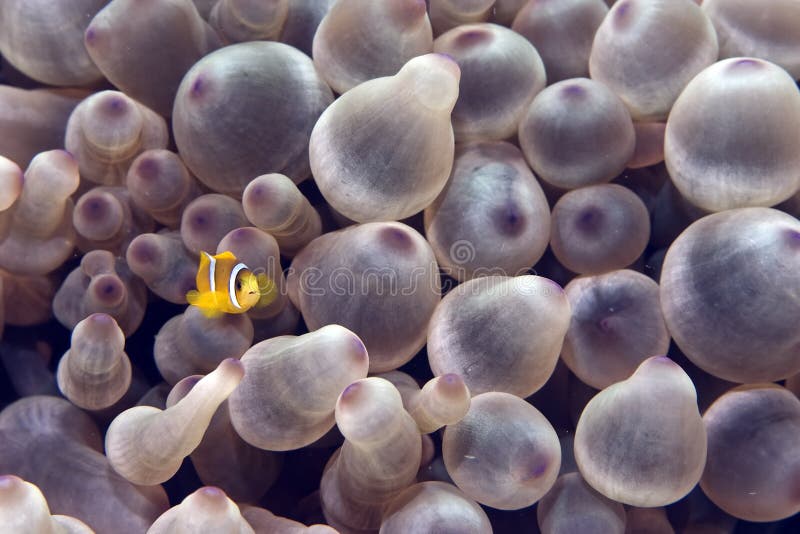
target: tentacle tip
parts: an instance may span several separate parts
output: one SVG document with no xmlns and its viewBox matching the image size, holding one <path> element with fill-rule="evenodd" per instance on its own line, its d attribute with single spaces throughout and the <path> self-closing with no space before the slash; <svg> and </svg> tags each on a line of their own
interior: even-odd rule
<svg viewBox="0 0 800 534">
<path fill-rule="evenodd" d="M 598 206 L 588 205 L 577 215 L 576 224 L 578 229 L 584 232 L 597 232 L 602 225 L 604 221 L 605 216 L 602 210 Z"/>
<path fill-rule="evenodd" d="M 268 198 L 269 194 L 269 187 L 262 183 L 260 183 L 255 179 L 245 190 L 244 197 L 248 198 L 254 201 L 262 202 Z"/>
<path fill-rule="evenodd" d="M 484 44 L 488 41 L 492 39 L 493 35 L 491 31 L 485 28 L 475 28 L 463 32 L 456 37 L 456 45 L 465 48 Z"/>
<path fill-rule="evenodd" d="M 126 293 L 126 288 L 122 280 L 113 274 L 105 274 L 97 277 L 92 283 L 92 295 L 107 306 L 114 306 L 120 304 L 124 298 Z"/>
<path fill-rule="evenodd" d="M 361 339 L 354 334 L 351 340 L 351 344 L 353 348 L 354 354 L 360 357 L 367 357 L 367 351 L 366 347 Z"/>
<path fill-rule="evenodd" d="M 190 97 L 195 99 L 203 97 L 208 91 L 209 87 L 209 82 L 206 76 L 202 74 L 198 74 L 192 83 L 190 87 L 189 92 Z"/>
<path fill-rule="evenodd" d="M 556 294 L 564 294 L 564 290 L 562 286 L 558 283 L 555 281 L 548 278 L 544 278 L 544 280 L 546 280 L 549 289 L 556 292 Z"/>
<path fill-rule="evenodd" d="M 516 237 L 523 233 L 526 228 L 526 217 L 519 207 L 513 202 L 509 202 L 493 212 L 493 221 L 495 229 L 502 235 L 510 237 Z"/>
<path fill-rule="evenodd" d="M 598 322 L 598 326 L 600 330 L 604 333 L 610 333 L 613 328 L 613 323 L 610 317 L 604 317 Z"/>
<path fill-rule="evenodd" d="M 340 396 L 340 401 L 343 403 L 348 403 L 353 402 L 357 398 L 362 388 L 361 382 L 354 382 L 347 386 L 342 392 Z"/>
<path fill-rule="evenodd" d="M 87 219 L 93 221 L 103 220 L 109 213 L 109 204 L 105 198 L 99 197 L 88 198 L 85 202 L 79 203 L 78 209 L 81 215 Z"/>
<path fill-rule="evenodd" d="M 230 232 L 227 237 L 231 240 L 236 241 L 245 241 L 250 236 L 254 229 L 251 227 L 239 227 Z"/>
<path fill-rule="evenodd" d="M 407 251 L 413 247 L 413 242 L 410 235 L 402 228 L 392 226 L 382 229 L 381 233 L 381 237 L 384 243 L 397 250 Z"/>
<path fill-rule="evenodd" d="M 147 181 L 154 181 L 160 174 L 160 166 L 158 160 L 152 157 L 144 156 L 137 160 L 131 170 L 134 173 L 141 179 Z"/>
<path fill-rule="evenodd" d="M 189 223 L 192 230 L 199 232 L 205 231 L 212 224 L 213 214 L 209 210 L 201 208 L 197 208 L 190 218 Z"/>
<path fill-rule="evenodd" d="M 202 506 L 207 507 L 211 510 L 221 510 L 227 508 L 228 497 L 222 489 L 214 486 L 204 486 L 196 491 L 194 495 L 200 500 L 202 501 Z"/>
<path fill-rule="evenodd" d="M 97 40 L 98 36 L 97 30 L 93 27 L 89 26 L 86 30 L 84 34 L 84 41 L 87 46 L 90 46 L 95 44 Z"/>
<path fill-rule="evenodd" d="M 448 373 L 440 376 L 436 387 L 442 395 L 455 399 L 466 397 L 469 397 L 469 391 L 463 379 L 460 375 L 453 373 Z"/>
<path fill-rule="evenodd" d="M 653 356 L 643 361 L 637 369 L 637 373 L 642 370 L 647 373 L 647 369 L 660 369 L 660 372 L 666 372 L 672 370 L 683 370 L 680 366 L 666 355 L 659 355 L 657 356 Z"/>
<path fill-rule="evenodd" d="M 539 464 L 530 472 L 531 477 L 536 478 L 537 478 L 543 475 L 547 469 L 547 463 L 543 462 Z"/>
<path fill-rule="evenodd" d="M 791 247 L 796 249 L 800 249 L 800 231 L 792 229 L 788 229 L 785 234 L 787 243 Z"/>
<path fill-rule="evenodd" d="M 230 373 L 234 373 L 243 376 L 245 371 L 244 366 L 240 360 L 236 358 L 227 358 L 219 364 L 219 368 L 225 372 Z"/>
<path fill-rule="evenodd" d="M 106 110 L 111 114 L 120 115 L 128 111 L 128 101 L 124 98 L 118 95 L 114 95 L 106 101 Z"/>
<path fill-rule="evenodd" d="M 130 264 L 132 262 L 142 264 L 151 264 L 157 261 L 160 255 L 157 247 L 148 240 L 139 239 L 134 241 L 129 245 L 127 257 Z M 192 285 L 186 289 L 186 292 L 194 288 L 194 279 L 192 279 Z"/>
<path fill-rule="evenodd" d="M 652 361 L 657 363 L 664 364 L 668 364 L 675 365 L 675 362 L 667 356 L 665 355 L 659 355 L 651 358 Z"/>
<path fill-rule="evenodd" d="M 442 375 L 440 379 L 443 384 L 450 387 L 454 387 L 461 386 L 464 382 L 460 375 L 453 373 L 449 373 Z"/>
<path fill-rule="evenodd" d="M 614 7 L 614 22 L 620 24 L 627 22 L 631 15 L 633 11 L 630 1 L 625 1 L 617 3 Z"/>
<path fill-rule="evenodd" d="M 15 475 L 9 474 L 0 475 L 0 490 L 8 490 L 13 488 L 20 483 L 21 479 Z"/>
<path fill-rule="evenodd" d="M 221 498 L 225 497 L 225 493 L 219 488 L 214 486 L 206 486 L 197 491 L 206 497 L 213 498 L 218 499 L 216 498 Z"/>
<path fill-rule="evenodd" d="M 108 326 L 115 322 L 113 318 L 109 315 L 105 313 L 101 313 L 97 312 L 90 315 L 86 320 L 96 325 L 101 326 Z"/>
<path fill-rule="evenodd" d="M 572 99 L 585 97 L 587 93 L 586 89 L 578 83 L 569 83 L 564 86 L 561 90 L 561 94 L 566 98 Z"/>
<path fill-rule="evenodd" d="M 743 58 L 732 62 L 731 67 L 734 68 L 760 68 L 764 66 L 764 62 L 760 60 L 753 58 Z"/>
</svg>

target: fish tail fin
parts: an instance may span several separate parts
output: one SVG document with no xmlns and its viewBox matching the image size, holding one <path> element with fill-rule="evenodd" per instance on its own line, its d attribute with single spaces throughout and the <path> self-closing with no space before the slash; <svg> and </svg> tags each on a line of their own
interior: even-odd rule
<svg viewBox="0 0 800 534">
<path fill-rule="evenodd" d="M 213 318 L 221 316 L 222 312 L 217 308 L 215 296 L 211 293 L 201 293 L 195 290 L 192 290 L 187 293 L 186 297 L 189 304 L 198 308 L 203 314 L 205 316 L 209 318 Z"/>
<path fill-rule="evenodd" d="M 264 273 L 259 273 L 257 276 L 258 285 L 260 296 L 259 300 L 256 305 L 256 307 L 265 307 L 271 303 L 276 299 L 278 292 L 277 287 L 273 280 Z"/>
<path fill-rule="evenodd" d="M 186 300 L 188 304 L 192 305 L 196 305 L 200 298 L 200 293 L 196 290 L 190 290 L 186 295 Z M 201 261 L 202 263 L 202 258 Z"/>
</svg>

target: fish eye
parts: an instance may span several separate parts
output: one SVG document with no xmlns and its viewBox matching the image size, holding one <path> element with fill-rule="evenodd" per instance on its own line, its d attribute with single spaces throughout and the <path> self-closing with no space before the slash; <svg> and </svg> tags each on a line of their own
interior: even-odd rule
<svg viewBox="0 0 800 534">
<path fill-rule="evenodd" d="M 242 288 L 242 284 L 241 280 L 237 280 L 235 285 L 236 289 L 236 290 L 240 290 Z"/>
</svg>

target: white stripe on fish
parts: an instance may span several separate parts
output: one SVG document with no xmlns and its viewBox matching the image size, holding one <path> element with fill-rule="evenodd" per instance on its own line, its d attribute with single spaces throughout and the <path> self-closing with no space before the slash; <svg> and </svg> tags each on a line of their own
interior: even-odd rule
<svg viewBox="0 0 800 534">
<path fill-rule="evenodd" d="M 213 294 L 216 290 L 215 283 L 215 277 L 216 259 L 212 256 L 206 252 L 203 252 L 209 260 L 210 264 L 209 267 L 209 272 L 210 290 Z"/>
</svg>

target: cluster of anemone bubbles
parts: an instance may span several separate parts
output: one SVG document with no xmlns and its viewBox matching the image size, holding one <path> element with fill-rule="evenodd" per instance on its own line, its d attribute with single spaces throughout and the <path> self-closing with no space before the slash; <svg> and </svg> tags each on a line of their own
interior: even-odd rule
<svg viewBox="0 0 800 534">
<path fill-rule="evenodd" d="M 0 434 L 0 532 L 15 534 L 86 533 L 330 534 L 524 533 L 567 534 L 797 532 L 800 525 L 800 97 L 800 2 L 794 0 L 121 0 L 4 0 L 0 5 Z M 228 252 L 275 283 L 278 296 L 266 307 L 212 319 L 186 304 L 201 252 Z"/>
</svg>

